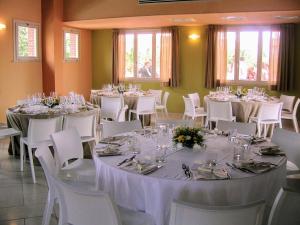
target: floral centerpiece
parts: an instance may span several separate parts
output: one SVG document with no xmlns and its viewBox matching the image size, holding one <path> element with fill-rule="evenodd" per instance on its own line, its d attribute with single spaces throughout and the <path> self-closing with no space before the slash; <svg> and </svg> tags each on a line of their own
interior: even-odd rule
<svg viewBox="0 0 300 225">
<path fill-rule="evenodd" d="M 59 105 L 59 99 L 56 97 L 46 97 L 42 99 L 41 102 L 42 104 L 49 107 L 49 108 L 53 108 L 54 106 Z"/>
<path fill-rule="evenodd" d="M 239 86 L 232 92 L 239 98 L 240 98 L 247 95 L 247 89 L 240 86 Z"/>
<path fill-rule="evenodd" d="M 179 143 L 186 147 L 192 148 L 196 145 L 201 146 L 203 146 L 204 139 L 202 134 L 202 130 L 200 128 L 182 127 L 177 127 L 174 132 L 173 141 L 178 144 Z"/>
</svg>

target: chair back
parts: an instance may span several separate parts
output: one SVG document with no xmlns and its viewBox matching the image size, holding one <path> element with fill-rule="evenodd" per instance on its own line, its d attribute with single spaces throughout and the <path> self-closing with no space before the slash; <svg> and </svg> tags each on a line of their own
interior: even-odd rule
<svg viewBox="0 0 300 225">
<path fill-rule="evenodd" d="M 162 94 L 162 90 L 159 90 L 149 89 L 149 93 L 155 97 L 155 101 L 157 105 L 158 104 L 160 105 L 162 103 L 161 98 Z"/>
<path fill-rule="evenodd" d="M 82 189 L 82 188 L 72 186 L 62 181 L 57 178 L 53 178 L 53 182 L 55 185 L 58 195 L 60 206 L 60 216 L 61 224 L 83 225 L 121 225 L 121 219 L 117 208 L 110 198 L 109 195 L 104 192 L 100 191 L 95 192 Z"/>
<path fill-rule="evenodd" d="M 155 97 L 153 96 L 139 96 L 137 102 L 136 110 L 138 114 L 142 114 L 145 113 L 150 114 L 154 114 L 155 112 Z"/>
<path fill-rule="evenodd" d="M 80 137 L 95 137 L 96 135 L 96 117 L 95 115 L 81 116 L 76 116 L 68 115 L 64 117 L 63 131 L 64 130 L 65 130 L 73 128 L 77 129 L 78 133 L 79 133 Z"/>
<path fill-rule="evenodd" d="M 300 102 L 300 98 L 298 98 L 294 106 L 293 112 L 292 112 L 294 116 L 297 116 L 297 113 Z"/>
<path fill-rule="evenodd" d="M 28 143 L 37 143 L 39 142 L 51 140 L 50 135 L 54 133 L 62 130 L 62 117 L 55 117 L 57 118 L 43 119 L 30 119 L 29 122 L 27 135 L 28 139 Z"/>
<path fill-rule="evenodd" d="M 123 102 L 124 100 L 120 97 L 114 97 L 102 96 L 101 99 L 101 114 L 100 112 L 101 119 L 106 119 L 108 118 L 113 120 L 117 120 L 119 114 L 124 104 Z"/>
<path fill-rule="evenodd" d="M 76 128 L 72 128 L 70 129 L 55 133 L 51 135 L 51 138 L 54 144 L 54 148 L 56 156 L 56 160 L 61 169 L 64 165 L 68 165 L 68 161 L 72 159 L 82 159 L 83 157 L 83 149 L 80 136 Z"/>
<path fill-rule="evenodd" d="M 216 101 L 208 100 L 207 103 L 208 109 L 207 107 L 208 116 L 208 120 L 214 120 L 218 121 L 219 120 L 232 121 L 233 117 L 232 112 L 232 106 L 230 101 Z"/>
<path fill-rule="evenodd" d="M 165 91 L 163 97 L 162 101 L 162 105 L 166 107 L 167 109 L 167 104 L 168 98 L 170 94 L 169 92 Z"/>
<path fill-rule="evenodd" d="M 282 224 L 291 225 L 299 225 L 300 223 L 300 192 L 298 192 L 290 190 L 284 188 L 279 191 L 279 192 L 274 202 L 269 216 L 268 225 L 284 225 Z"/>
<path fill-rule="evenodd" d="M 102 138 L 104 138 L 127 132 L 131 132 L 131 131 L 139 129 L 142 129 L 141 122 L 140 120 L 136 120 L 132 121 L 117 122 L 111 121 L 113 122 L 108 121 L 104 121 L 103 123 Z"/>
<path fill-rule="evenodd" d="M 219 120 L 217 124 L 217 129 L 222 131 L 227 132 L 231 131 L 235 129 L 237 129 L 237 133 L 239 134 L 248 135 L 255 135 L 256 131 L 256 124 L 254 123 L 246 123 L 229 121 Z"/>
<path fill-rule="evenodd" d="M 223 206 L 218 207 L 200 206 L 192 204 L 175 201 L 171 205 L 171 212 L 170 221 L 169 225 L 197 225 L 201 224 L 218 225 L 262 225 L 262 219 L 265 206 L 264 202 L 259 202 L 243 206 Z"/>
<path fill-rule="evenodd" d="M 286 153 L 287 159 L 297 167 L 299 171 L 300 167 L 300 134 L 298 133 L 279 128 L 275 128 L 271 141 L 273 143 L 277 145 Z"/>
<path fill-rule="evenodd" d="M 190 98 L 184 97 L 183 95 L 184 104 L 185 108 L 184 111 L 184 115 L 195 115 L 195 106 L 193 100 Z"/>
<path fill-rule="evenodd" d="M 178 126 L 187 127 L 194 127 L 194 120 L 157 120 L 156 123 L 156 125 L 164 124 L 168 124 L 171 128 L 174 127 L 180 127 Z"/>
<path fill-rule="evenodd" d="M 192 93 L 187 95 L 189 96 L 187 97 L 191 98 L 194 103 L 195 107 L 200 107 L 200 98 L 198 93 Z"/>
<path fill-rule="evenodd" d="M 53 186 L 51 177 L 54 176 L 56 176 L 57 172 L 57 169 L 55 161 L 49 148 L 47 144 L 46 143 L 42 143 L 42 144 L 38 146 L 37 150 L 35 151 L 35 155 L 38 159 L 43 169 L 46 179 L 48 186 L 50 192 L 54 192 L 54 186 Z"/>
<path fill-rule="evenodd" d="M 277 121 L 281 120 L 281 112 L 283 103 L 262 103 L 262 104 L 259 109 L 257 117 L 258 121 L 262 121 L 271 120 Z"/>
<path fill-rule="evenodd" d="M 288 111 L 288 112 L 292 112 L 293 111 L 295 96 L 281 95 L 280 98 L 280 102 L 284 103 L 283 104 L 282 109 Z"/>
</svg>

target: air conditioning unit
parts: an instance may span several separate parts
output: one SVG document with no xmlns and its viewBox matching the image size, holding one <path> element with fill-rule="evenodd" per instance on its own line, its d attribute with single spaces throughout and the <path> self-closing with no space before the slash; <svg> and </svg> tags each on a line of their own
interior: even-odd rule
<svg viewBox="0 0 300 225">
<path fill-rule="evenodd" d="M 206 0 L 138 0 L 139 4 L 145 4 L 160 3 L 165 3 L 180 2 L 189 2 L 204 1 L 208 1 Z"/>
</svg>

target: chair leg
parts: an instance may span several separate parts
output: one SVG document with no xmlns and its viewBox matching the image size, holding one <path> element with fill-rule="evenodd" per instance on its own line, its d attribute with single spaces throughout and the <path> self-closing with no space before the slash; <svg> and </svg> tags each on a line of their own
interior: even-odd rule
<svg viewBox="0 0 300 225">
<path fill-rule="evenodd" d="M 48 195 L 46 204 L 43 215 L 42 225 L 49 225 L 50 223 L 52 213 L 54 205 L 54 193 L 50 193 L 50 191 L 48 191 Z"/>
<path fill-rule="evenodd" d="M 257 134 L 258 132 L 258 137 L 261 137 L 261 124 L 257 123 L 257 131 L 258 129 Z"/>
<path fill-rule="evenodd" d="M 293 118 L 293 123 L 295 131 L 298 133 L 299 133 L 299 129 L 298 122 L 296 117 Z"/>
<path fill-rule="evenodd" d="M 183 114 L 182 120 L 185 120 L 185 114 Z"/>
<path fill-rule="evenodd" d="M 33 150 L 29 145 L 28 147 L 28 151 L 30 162 L 31 171 L 33 182 L 34 183 L 36 183 L 35 171 L 34 168 L 33 159 L 32 150 Z"/>
<path fill-rule="evenodd" d="M 131 121 L 131 111 L 129 111 L 128 117 L 128 121 Z"/>
<path fill-rule="evenodd" d="M 164 110 L 166 117 L 170 116 L 168 114 L 168 112 L 167 108 L 164 108 Z"/>
<path fill-rule="evenodd" d="M 267 134 L 267 124 L 264 124 L 264 137 L 266 140 Z"/>
<path fill-rule="evenodd" d="M 23 171 L 24 169 L 24 143 L 22 139 L 20 139 L 20 171 Z"/>
<path fill-rule="evenodd" d="M 271 129 L 270 138 L 272 138 L 274 130 L 275 124 L 271 124 Z"/>
<path fill-rule="evenodd" d="M 279 126 L 281 129 L 282 127 L 282 121 L 280 119 Z"/>
<path fill-rule="evenodd" d="M 12 149 L 13 156 L 15 156 L 15 147 L 14 140 L 14 136 L 12 136 L 10 137 L 11 141 Z"/>
<path fill-rule="evenodd" d="M 142 126 L 144 129 L 145 122 L 144 119 L 145 121 L 144 116 L 145 115 L 142 115 Z M 150 117 L 151 118 L 151 114 Z M 151 120 L 152 119 L 150 119 L 150 120 Z"/>
</svg>

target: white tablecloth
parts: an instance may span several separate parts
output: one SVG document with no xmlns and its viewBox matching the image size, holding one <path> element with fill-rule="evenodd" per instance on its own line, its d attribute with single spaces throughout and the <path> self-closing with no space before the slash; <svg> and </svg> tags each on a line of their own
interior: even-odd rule
<svg viewBox="0 0 300 225">
<path fill-rule="evenodd" d="M 180 200 L 199 204 L 212 205 L 239 205 L 261 200 L 265 200 L 267 203 L 268 210 L 271 206 L 276 195 L 284 181 L 286 159 L 282 157 L 265 157 L 263 158 L 252 153 L 248 153 L 248 157 L 258 160 L 270 161 L 279 164 L 277 168 L 262 174 L 251 174 L 229 169 L 232 180 L 193 180 L 186 178 L 181 167 L 183 162 L 191 166 L 195 162 L 203 162 L 212 157 L 217 158 L 218 163 L 225 165 L 225 162 L 232 162 L 233 154 L 233 146 L 229 143 L 225 137 L 206 137 L 207 150 L 203 151 L 195 151 L 184 149 L 170 154 L 167 158 L 167 162 L 163 167 L 151 174 L 147 175 L 142 175 L 120 169 L 116 165 L 128 156 L 98 157 L 94 155 L 97 172 L 97 184 L 99 188 L 109 193 L 112 198 L 121 206 L 135 210 L 145 211 L 154 217 L 157 225 L 167 225 L 170 215 L 170 205 L 173 200 Z M 142 150 L 140 157 L 153 154 L 154 145 L 151 140 L 140 137 Z"/>
</svg>

